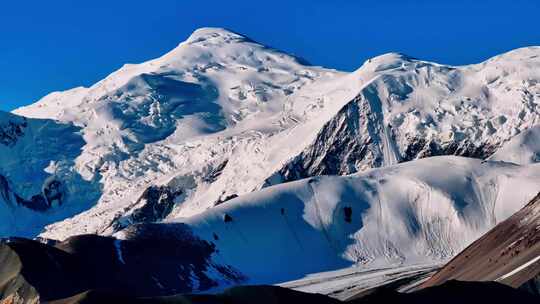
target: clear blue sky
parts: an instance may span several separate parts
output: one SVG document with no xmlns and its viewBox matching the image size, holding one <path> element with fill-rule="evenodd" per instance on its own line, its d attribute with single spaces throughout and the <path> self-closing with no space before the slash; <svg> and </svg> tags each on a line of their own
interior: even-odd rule
<svg viewBox="0 0 540 304">
<path fill-rule="evenodd" d="M 418 58 L 456 65 L 479 62 L 499 53 L 523 46 L 540 45 L 540 0 L 482 1 L 443 0 L 431 1 L 363 1 L 317 0 L 275 1 L 131 0 L 98 0 L 86 1 L 72 0 L 33 0 L 3 1 L 0 5 L 0 109 L 9 110 L 17 106 L 31 103 L 51 91 L 62 90 L 82 85 L 89 86 L 126 63 L 136 63 L 160 56 L 188 37 L 195 28 L 206 26 L 224 27 L 248 36 L 257 41 L 300 56 L 315 64 L 345 70 L 355 70 L 365 59 L 390 51 L 399 51 Z"/>
</svg>

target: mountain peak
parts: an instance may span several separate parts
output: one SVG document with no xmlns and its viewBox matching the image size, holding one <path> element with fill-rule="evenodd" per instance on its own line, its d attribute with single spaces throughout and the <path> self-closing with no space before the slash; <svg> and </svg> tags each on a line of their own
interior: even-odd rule
<svg viewBox="0 0 540 304">
<path fill-rule="evenodd" d="M 366 60 L 360 69 L 366 69 L 374 71 L 381 71 L 389 69 L 396 68 L 413 61 L 413 58 L 405 54 L 396 52 L 391 52 L 385 54 L 374 57 Z"/>
<path fill-rule="evenodd" d="M 371 60 L 374 61 L 410 61 L 414 58 L 406 54 L 398 52 L 390 52 L 372 58 Z"/>
<path fill-rule="evenodd" d="M 224 28 L 210 27 L 204 27 L 195 30 L 185 42 L 190 44 L 201 43 L 212 43 L 210 44 L 219 43 L 244 42 L 252 42 L 252 40 L 240 34 L 234 32 L 230 30 Z"/>
</svg>

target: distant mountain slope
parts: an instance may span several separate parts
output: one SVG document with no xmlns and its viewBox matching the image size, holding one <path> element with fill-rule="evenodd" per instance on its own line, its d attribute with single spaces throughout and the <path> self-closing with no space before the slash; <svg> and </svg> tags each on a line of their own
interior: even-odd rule
<svg viewBox="0 0 540 304">
<path fill-rule="evenodd" d="M 78 172 L 76 166 L 76 159 L 80 154 L 85 143 L 80 134 L 80 129 L 69 123 L 61 123 L 48 119 L 30 119 L 0 111 L 0 237 L 4 236 L 15 235 L 32 237 L 39 233 L 45 225 L 70 217 L 92 207 L 97 201 L 101 193 L 99 184 L 95 181 L 83 179 Z"/>
<path fill-rule="evenodd" d="M 497 281 L 516 288 L 526 284 L 530 281 L 540 280 L 540 193 L 523 208 L 506 220 L 498 225 L 468 247 L 420 287 L 434 286 L 450 280 L 485 281 Z M 536 286 L 536 293 L 540 295 L 540 289 Z"/>
<path fill-rule="evenodd" d="M 517 135 L 503 145 L 504 146 L 489 158 L 491 160 L 495 160 L 512 162 L 518 164 L 526 164 L 535 163 L 540 161 L 540 126 L 534 126 Z"/>
<path fill-rule="evenodd" d="M 46 228 L 42 236 L 63 239 L 75 234 L 94 233 L 109 235 L 131 224 L 192 216 L 229 200 L 275 184 L 323 174 L 343 175 L 433 155 L 458 155 L 486 159 L 514 136 L 537 124 L 540 116 L 536 105 L 540 97 L 540 47 L 527 47 L 497 56 L 483 63 L 460 67 L 447 66 L 415 59 L 402 54 L 392 53 L 369 59 L 357 71 L 347 73 L 311 66 L 298 58 L 259 44 L 242 35 L 218 28 L 204 28 L 196 31 L 175 49 L 161 57 L 144 63 L 125 66 L 91 87 L 53 93 L 34 104 L 14 111 L 22 116 L 52 119 L 78 126 L 84 143 L 71 168 L 76 174 L 102 190 L 97 203 L 83 198 L 80 204 L 95 206 L 79 215 Z"/>
</svg>

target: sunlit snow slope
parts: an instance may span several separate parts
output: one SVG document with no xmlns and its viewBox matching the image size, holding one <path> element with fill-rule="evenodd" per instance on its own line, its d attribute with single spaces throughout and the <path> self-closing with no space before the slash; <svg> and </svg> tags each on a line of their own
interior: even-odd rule
<svg viewBox="0 0 540 304">
<path fill-rule="evenodd" d="M 246 277 L 250 283 L 274 283 L 301 278 L 308 274 L 356 265 L 362 267 L 440 263 L 450 258 L 488 230 L 514 213 L 536 195 L 540 181 L 540 165 L 520 166 L 502 162 L 489 162 L 468 158 L 445 156 L 418 160 L 350 176 L 316 177 L 274 186 L 235 199 L 194 216 L 179 221 L 188 225 L 196 237 L 214 244 L 217 253 L 212 255 L 212 261 L 218 264 L 229 265 Z M 126 238 L 122 230 L 116 236 Z"/>
</svg>

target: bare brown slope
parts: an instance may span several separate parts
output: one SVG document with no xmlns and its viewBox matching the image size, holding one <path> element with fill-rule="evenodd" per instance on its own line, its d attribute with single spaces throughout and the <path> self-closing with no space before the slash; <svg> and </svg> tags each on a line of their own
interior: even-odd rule
<svg viewBox="0 0 540 304">
<path fill-rule="evenodd" d="M 8 246 L 0 243 L 0 265 L 2 265 L 0 273 L 0 303 L 3 304 L 15 303 L 28 304 L 37 304 L 39 301 L 39 296 L 36 290 L 29 284 L 25 280 L 20 273 L 22 268 L 21 262 L 17 255 L 14 251 L 10 250 Z"/>
<path fill-rule="evenodd" d="M 431 278 L 418 288 L 422 288 L 439 285 L 449 280 L 474 281 L 498 281 L 513 287 L 518 287 L 540 274 L 540 262 L 533 263 L 521 270 L 510 276 L 506 276 L 521 266 L 540 256 L 540 193 L 535 198 L 519 211 L 508 219 L 495 227 L 460 253 Z M 503 275 L 507 278 L 501 279 Z"/>
<path fill-rule="evenodd" d="M 69 298 L 91 290 L 100 293 L 113 293 L 119 297 L 157 297 L 210 289 L 216 287 L 220 282 L 239 283 L 246 279 L 231 267 L 213 262 L 212 257 L 216 250 L 214 244 L 197 238 L 185 224 L 173 223 L 171 224 L 147 224 L 135 225 L 124 231 L 128 239 L 123 240 L 95 235 L 84 235 L 72 237 L 62 242 L 45 244 L 32 240 L 17 238 L 0 240 L 0 304 L 16 300 L 21 301 L 15 303 L 32 303 L 52 301 Z"/>
</svg>

